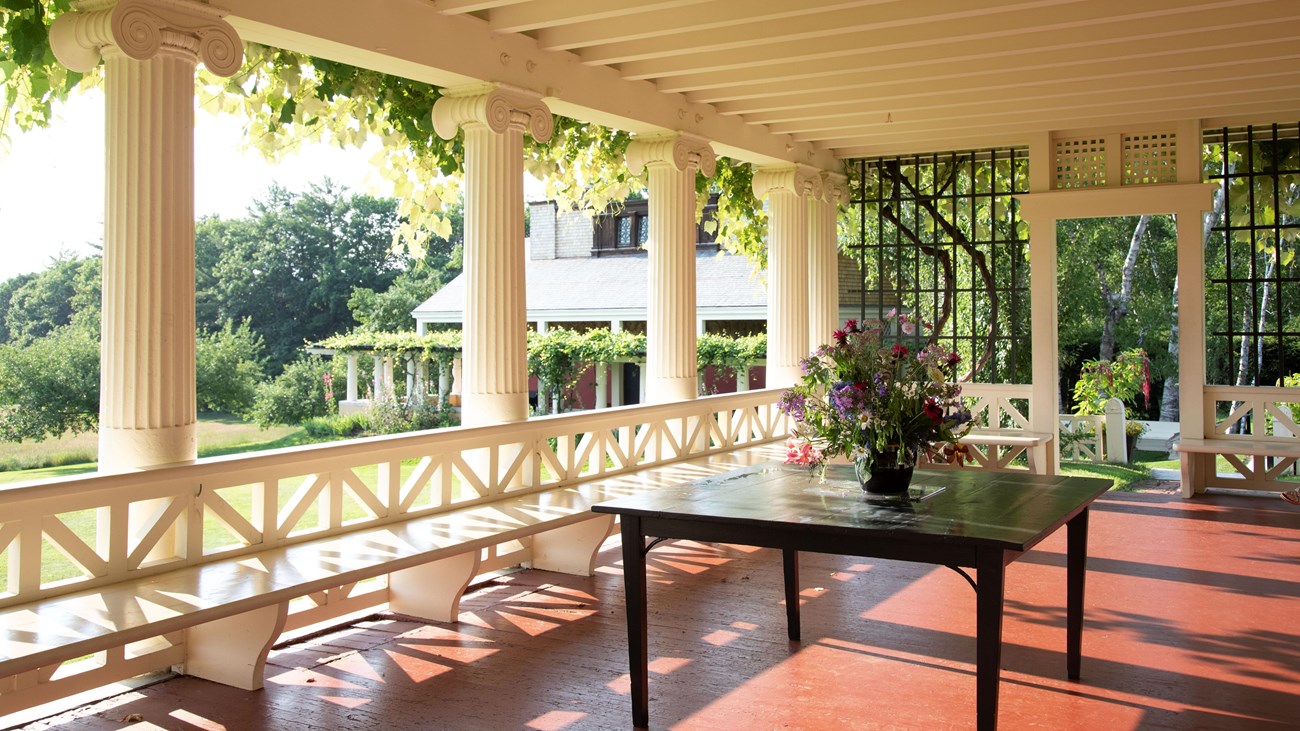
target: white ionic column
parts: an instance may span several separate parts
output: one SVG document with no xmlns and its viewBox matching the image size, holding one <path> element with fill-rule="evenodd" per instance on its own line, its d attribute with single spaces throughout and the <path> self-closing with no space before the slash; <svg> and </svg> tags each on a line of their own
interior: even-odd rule
<svg viewBox="0 0 1300 731">
<path fill-rule="evenodd" d="M 820 176 L 814 168 L 799 166 L 761 169 L 754 173 L 753 186 L 756 197 L 768 199 L 769 236 L 768 247 L 768 314 L 767 387 L 783 387 L 793 385 L 800 377 L 799 361 L 809 354 L 808 275 L 808 197 L 820 193 Z"/>
<path fill-rule="evenodd" d="M 358 389 L 358 355 L 355 353 L 347 353 L 347 372 L 346 397 L 349 402 L 353 402 L 357 401 Z"/>
<path fill-rule="evenodd" d="M 470 90 L 449 91 L 435 103 L 432 116 L 436 132 L 446 140 L 465 130 L 464 274 L 466 281 L 462 354 L 462 424 L 469 426 L 523 420 L 528 417 L 528 391 L 525 300 L 525 249 L 523 229 L 523 134 L 526 129 L 535 140 L 549 140 L 553 127 L 552 115 L 536 94 L 508 87 L 480 87 Z"/>
<path fill-rule="evenodd" d="M 385 370 L 383 357 L 377 354 L 372 357 L 373 364 L 372 381 L 373 389 L 371 399 L 372 404 L 380 401 L 383 391 Z"/>
<path fill-rule="evenodd" d="M 59 17 L 50 29 L 50 42 L 60 61 L 74 71 L 89 72 L 103 56 L 105 63 L 106 131 L 106 188 L 102 302 L 99 470 L 108 471 L 191 460 L 196 456 L 194 267 L 194 73 L 200 56 L 210 72 L 229 77 L 242 64 L 242 42 L 216 9 L 192 0 L 95 0 Z"/>
<path fill-rule="evenodd" d="M 830 342 L 832 332 L 840 327 L 839 312 L 838 242 L 837 223 L 839 207 L 847 203 L 848 193 L 846 176 L 829 172 L 821 172 L 821 195 L 811 198 L 809 212 L 809 250 L 808 263 L 809 285 L 809 351 Z"/>
<path fill-rule="evenodd" d="M 608 407 L 608 385 L 609 365 L 605 363 L 595 363 L 595 396 L 594 409 L 603 409 Z"/>
<path fill-rule="evenodd" d="M 711 178 L 715 170 L 716 156 L 706 141 L 693 135 L 679 134 L 668 137 L 634 140 L 627 149 L 628 168 L 636 174 L 644 168 L 649 170 L 648 212 L 649 221 L 648 254 L 647 364 L 644 378 L 646 403 L 660 403 L 693 399 L 698 392 L 698 368 L 696 360 L 696 172 Z"/>
</svg>

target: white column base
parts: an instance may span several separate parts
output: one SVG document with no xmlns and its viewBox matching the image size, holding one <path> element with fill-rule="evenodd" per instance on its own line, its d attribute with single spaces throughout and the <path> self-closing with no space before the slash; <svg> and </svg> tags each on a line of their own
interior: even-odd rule
<svg viewBox="0 0 1300 731">
<path fill-rule="evenodd" d="M 657 379 L 654 383 L 647 383 L 643 393 L 653 393 L 657 395 L 656 402 L 661 403 L 690 400 L 697 397 L 699 385 L 699 376 L 692 375 L 683 377 L 665 377 Z"/>
<path fill-rule="evenodd" d="M 528 402 L 517 394 L 500 393 L 496 394 L 464 393 L 462 397 L 462 426 L 479 426 L 526 420 L 528 416 Z"/>
<path fill-rule="evenodd" d="M 101 426 L 99 432 L 98 471 L 106 472 L 172 463 L 176 462 L 176 455 L 197 455 L 197 423 L 169 427 L 132 429 Z"/>
</svg>

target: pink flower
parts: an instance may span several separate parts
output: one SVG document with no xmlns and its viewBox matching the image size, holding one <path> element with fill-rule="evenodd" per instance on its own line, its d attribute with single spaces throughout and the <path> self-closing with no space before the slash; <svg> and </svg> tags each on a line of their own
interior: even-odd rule
<svg viewBox="0 0 1300 731">
<path fill-rule="evenodd" d="M 821 453 L 810 442 L 804 441 L 796 441 L 793 437 L 786 441 L 787 455 L 785 460 L 785 464 L 809 465 L 815 464 L 821 461 Z"/>
<path fill-rule="evenodd" d="M 835 341 L 837 345 L 844 345 L 846 341 L 847 337 L 847 333 L 843 330 L 838 329 L 832 332 L 832 336 Z"/>
</svg>

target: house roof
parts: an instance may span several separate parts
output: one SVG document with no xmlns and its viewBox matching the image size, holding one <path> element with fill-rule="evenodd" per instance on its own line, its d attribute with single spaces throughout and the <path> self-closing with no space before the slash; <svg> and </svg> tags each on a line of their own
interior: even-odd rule
<svg viewBox="0 0 1300 731">
<path fill-rule="evenodd" d="M 244 41 L 267 43 L 452 88 L 486 80 L 538 91 L 554 113 L 638 133 L 684 130 L 712 141 L 721 154 L 755 163 L 800 162 L 831 170 L 837 158 L 1026 145 L 1048 132 L 1112 129 L 1126 133 L 1176 120 L 1200 120 L 1205 127 L 1295 119 L 1300 112 L 1300 62 L 1294 53 L 1300 34 L 1300 8 L 1294 0 L 910 0 L 678 0 L 667 2 L 592 0 L 369 0 L 222 0 Z"/>
<path fill-rule="evenodd" d="M 557 320 L 580 321 L 611 319 L 646 319 L 648 282 L 647 255 L 567 258 L 528 261 L 526 265 L 526 305 L 529 320 Z M 762 318 L 766 315 L 767 295 L 761 281 L 766 272 L 755 273 L 748 259 L 739 255 L 698 252 L 697 257 L 697 311 L 701 317 L 736 319 Z M 416 320 L 428 322 L 461 322 L 465 297 L 465 282 L 462 274 L 450 282 L 412 312 Z"/>
</svg>

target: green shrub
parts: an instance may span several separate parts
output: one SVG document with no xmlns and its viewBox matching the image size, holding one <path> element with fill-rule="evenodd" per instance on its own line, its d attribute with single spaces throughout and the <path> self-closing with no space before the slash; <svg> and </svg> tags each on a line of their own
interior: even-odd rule
<svg viewBox="0 0 1300 731">
<path fill-rule="evenodd" d="M 383 400 L 374 404 L 367 414 L 369 426 L 368 433 L 377 435 L 382 434 L 392 434 L 455 426 L 459 425 L 459 415 L 450 408 L 441 408 L 427 404 L 418 404 L 404 405 L 391 400 Z"/>
<path fill-rule="evenodd" d="M 287 365 L 282 373 L 271 382 L 258 386 L 251 416 L 258 425 L 264 427 L 277 424 L 296 425 L 314 417 L 329 416 L 337 411 L 337 404 L 328 382 L 333 379 L 331 365 L 317 356 L 306 356 Z"/>
<path fill-rule="evenodd" d="M 200 332 L 196 339 L 196 396 L 198 409 L 208 411 L 221 411 L 245 418 L 252 412 L 259 384 L 264 378 L 263 338 L 250 330 L 249 323 L 246 319 L 237 329 L 228 320 L 220 331 Z"/>
<path fill-rule="evenodd" d="M 308 435 L 318 438 L 334 437 L 339 438 L 355 437 L 365 434 L 369 428 L 368 418 L 364 412 L 346 415 L 335 414 L 310 418 L 301 424 Z"/>
</svg>

